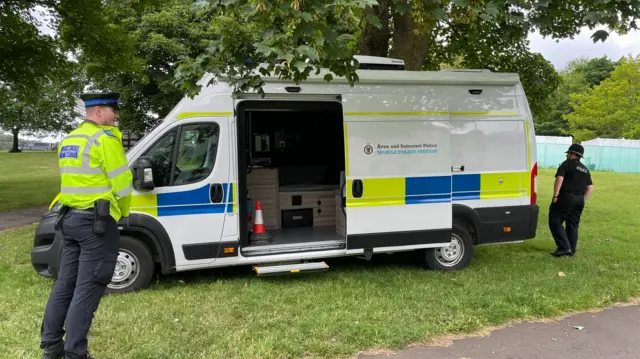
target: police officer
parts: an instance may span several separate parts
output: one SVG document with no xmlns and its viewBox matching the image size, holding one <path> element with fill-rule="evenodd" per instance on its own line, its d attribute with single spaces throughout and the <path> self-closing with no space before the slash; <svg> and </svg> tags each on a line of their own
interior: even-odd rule
<svg viewBox="0 0 640 359">
<path fill-rule="evenodd" d="M 86 120 L 63 140 L 58 150 L 61 179 L 61 190 L 58 201 L 63 206 L 55 225 L 63 235 L 62 251 L 58 276 L 45 309 L 41 329 L 41 346 L 44 359 L 71 358 L 89 358 L 87 347 L 87 336 L 95 312 L 115 269 L 120 237 L 117 223 L 120 219 L 129 215 L 132 187 L 132 174 L 129 169 L 122 144 L 122 135 L 115 125 L 118 118 L 118 93 L 88 93 L 80 96 L 86 107 Z M 65 320 L 66 324 L 66 343 L 63 339 Z"/>
<path fill-rule="evenodd" d="M 557 246 L 556 250 L 550 253 L 554 256 L 571 256 L 575 255 L 578 239 L 578 231 L 582 212 L 586 201 L 593 193 L 593 185 L 590 173 L 586 166 L 580 162 L 585 149 L 579 144 L 572 144 L 566 153 L 566 159 L 557 169 L 552 202 L 549 209 L 549 227 Z M 563 226 L 563 222 L 566 222 L 566 231 Z"/>
</svg>

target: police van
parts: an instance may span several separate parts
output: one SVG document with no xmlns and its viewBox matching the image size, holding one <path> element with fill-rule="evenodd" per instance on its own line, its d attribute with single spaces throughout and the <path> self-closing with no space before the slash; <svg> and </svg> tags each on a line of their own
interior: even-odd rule
<svg viewBox="0 0 640 359">
<path fill-rule="evenodd" d="M 343 77 L 325 81 L 326 70 L 311 76 L 299 85 L 272 77 L 265 78 L 264 96 L 256 93 L 234 94 L 231 87 L 221 79 L 206 87 L 193 99 L 186 97 L 126 154 L 135 179 L 131 215 L 120 221 L 121 245 L 109 292 L 127 292 L 147 286 L 155 272 L 165 274 L 205 268 L 251 265 L 258 275 L 327 270 L 326 258 L 357 256 L 369 259 L 375 254 L 414 251 L 419 262 L 432 270 L 457 270 L 468 266 L 476 245 L 522 241 L 535 237 L 538 214 L 536 144 L 531 112 L 518 75 L 481 70 L 405 71 L 402 60 L 359 56 L 358 82 L 352 88 Z M 31 261 L 38 274 L 56 277 L 62 237 L 52 229 L 57 205 L 55 201 L 36 229 Z M 212 77 L 205 76 L 199 84 L 206 85 Z"/>
</svg>

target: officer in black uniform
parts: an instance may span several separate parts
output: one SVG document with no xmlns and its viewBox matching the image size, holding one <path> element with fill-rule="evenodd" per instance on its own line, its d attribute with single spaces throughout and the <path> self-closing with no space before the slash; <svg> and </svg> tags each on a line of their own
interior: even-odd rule
<svg viewBox="0 0 640 359">
<path fill-rule="evenodd" d="M 575 255 L 578 238 L 578 232 L 581 216 L 586 200 L 590 197 L 593 191 L 593 185 L 590 173 L 586 166 L 580 162 L 585 149 L 579 144 L 572 144 L 566 153 L 566 160 L 557 169 L 552 202 L 549 209 L 549 227 L 558 248 L 550 254 L 557 257 L 566 256 L 571 256 Z M 566 231 L 563 226 L 563 222 L 566 222 Z"/>
</svg>

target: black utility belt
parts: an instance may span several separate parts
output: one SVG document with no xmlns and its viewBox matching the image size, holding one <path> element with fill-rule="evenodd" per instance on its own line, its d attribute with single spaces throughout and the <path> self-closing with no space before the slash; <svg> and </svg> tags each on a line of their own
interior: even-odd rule
<svg viewBox="0 0 640 359">
<path fill-rule="evenodd" d="M 67 212 L 69 213 L 76 214 L 88 214 L 93 215 L 94 211 L 94 209 L 92 208 L 87 209 L 83 209 L 69 208 Z"/>
<path fill-rule="evenodd" d="M 96 234 L 105 234 L 107 227 L 107 223 L 110 217 L 110 201 L 106 200 L 97 200 L 94 204 L 94 208 L 82 209 L 67 207 L 63 208 L 60 213 L 58 218 L 54 224 L 55 229 L 59 231 L 61 219 L 67 214 L 76 214 L 91 215 L 93 218 L 93 232 Z"/>
<path fill-rule="evenodd" d="M 558 196 L 574 196 L 578 197 L 583 196 L 585 195 L 580 193 L 564 192 L 560 192 Z"/>
</svg>

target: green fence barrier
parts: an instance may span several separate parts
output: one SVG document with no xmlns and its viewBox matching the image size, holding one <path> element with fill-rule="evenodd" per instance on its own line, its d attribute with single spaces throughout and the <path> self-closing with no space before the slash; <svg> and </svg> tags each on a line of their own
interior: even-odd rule
<svg viewBox="0 0 640 359">
<path fill-rule="evenodd" d="M 591 171 L 603 171 L 627 173 L 640 173 L 640 148 L 615 147 L 611 146 L 595 146 L 585 145 L 585 155 L 583 162 Z M 539 168 L 555 168 L 565 160 L 565 155 L 568 145 L 564 144 L 537 143 L 537 148 L 538 164 Z"/>
</svg>

